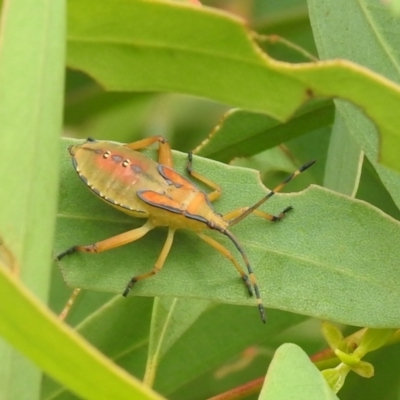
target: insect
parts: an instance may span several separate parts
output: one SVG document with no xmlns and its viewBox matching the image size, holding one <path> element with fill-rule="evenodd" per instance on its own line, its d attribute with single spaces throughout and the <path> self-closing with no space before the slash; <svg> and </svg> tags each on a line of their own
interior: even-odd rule
<svg viewBox="0 0 400 400">
<path fill-rule="evenodd" d="M 170 251 L 176 229 L 188 229 L 193 231 L 204 241 L 218 251 L 232 263 L 239 273 L 250 295 L 255 295 L 261 319 L 265 323 L 266 317 L 257 282 L 246 252 L 229 228 L 242 220 L 252 213 L 267 220 L 274 222 L 281 220 L 292 207 L 286 207 L 277 217 L 257 209 L 266 201 L 279 191 L 291 180 L 312 165 L 314 161 L 308 162 L 288 177 L 279 185 L 251 207 L 245 207 L 220 215 L 214 209 L 211 203 L 221 196 L 220 186 L 192 169 L 192 153 L 188 155 L 187 173 L 212 189 L 208 195 L 188 179 L 174 170 L 171 150 L 168 142 L 161 136 L 154 136 L 128 144 L 119 144 L 89 139 L 83 144 L 70 146 L 69 150 L 75 170 L 86 185 L 99 197 L 104 201 L 123 212 L 134 217 L 147 219 L 146 223 L 142 226 L 90 245 L 76 245 L 57 255 L 57 261 L 74 252 L 100 253 L 137 240 L 156 227 L 163 226 L 168 227 L 167 237 L 157 261 L 149 272 L 131 278 L 122 295 L 127 296 L 129 292 L 138 281 L 151 277 L 161 270 Z M 227 248 L 204 232 L 208 230 L 215 230 L 228 237 L 239 252 L 246 267 L 247 273 Z M 158 142 L 158 163 L 138 151 Z"/>
</svg>

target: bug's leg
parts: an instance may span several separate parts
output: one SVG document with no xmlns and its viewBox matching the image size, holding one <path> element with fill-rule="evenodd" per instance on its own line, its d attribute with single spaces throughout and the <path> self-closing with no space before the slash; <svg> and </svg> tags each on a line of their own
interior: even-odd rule
<svg viewBox="0 0 400 400">
<path fill-rule="evenodd" d="M 59 319 L 63 322 L 69 313 L 76 299 L 81 291 L 81 289 L 79 288 L 75 288 L 77 289 L 74 289 L 71 295 L 63 309 L 59 315 Z"/>
<path fill-rule="evenodd" d="M 252 211 L 252 213 L 260 217 L 270 221 L 272 222 L 276 222 L 282 219 L 286 214 L 288 212 L 294 208 L 290 206 L 284 209 L 281 213 L 277 215 L 273 215 L 263 211 L 256 209 Z M 230 221 L 235 221 L 235 219 L 245 213 L 250 207 L 243 207 L 229 212 L 223 216 L 224 219 L 229 222 L 229 226 L 231 226 L 240 221 L 237 221 L 233 223 Z"/>
<path fill-rule="evenodd" d="M 216 229 L 220 232 L 229 238 L 233 243 L 237 249 L 240 253 L 245 264 L 247 268 L 249 278 L 256 297 L 258 308 L 262 322 L 265 323 L 266 321 L 266 316 L 264 306 L 263 306 L 256 278 L 250 263 L 247 255 L 244 249 L 235 237 L 229 230 L 225 229 Z"/>
<path fill-rule="evenodd" d="M 157 142 L 158 142 L 159 146 L 158 162 L 171 168 L 173 168 L 173 160 L 170 146 L 168 142 L 164 137 L 159 135 L 160 136 L 155 136 L 136 141 L 125 145 L 124 146 L 129 148 L 133 150 L 140 150 L 145 148 Z"/>
<path fill-rule="evenodd" d="M 254 212 L 264 203 L 276 193 L 282 190 L 282 188 L 297 176 L 303 172 L 315 163 L 315 160 L 312 161 L 305 164 L 293 173 L 287 177 L 284 181 L 271 191 L 265 196 L 252 206 L 247 208 L 242 209 L 242 211 L 237 213 L 238 215 L 233 217 L 229 222 L 230 226 L 234 225 L 239 222 L 245 218 L 250 214 Z M 284 215 L 287 212 L 291 210 L 291 207 L 287 207 L 280 215 L 284 214 L 283 215 L 281 218 L 277 217 L 276 216 L 277 220 L 281 219 Z M 265 218 L 270 220 L 274 220 L 274 216 L 268 217 L 264 215 L 268 213 L 260 213 L 262 214 L 256 213 Z M 227 214 L 228 218 L 231 214 L 235 215 L 236 210 Z"/>
<path fill-rule="evenodd" d="M 193 171 L 192 167 L 193 161 L 193 157 L 192 152 L 189 152 L 188 155 L 187 172 L 193 177 L 202 182 L 208 186 L 213 189 L 213 191 L 207 195 L 208 200 L 213 201 L 219 198 L 221 194 L 221 187 L 217 184 L 211 180 L 199 173 L 195 171 Z"/>
<path fill-rule="evenodd" d="M 247 274 L 243 270 L 237 261 L 233 256 L 230 251 L 217 241 L 210 237 L 200 232 L 201 233 L 196 233 L 201 239 L 221 253 L 221 254 L 232 262 L 239 273 L 248 291 L 251 296 L 253 295 L 252 287 Z"/>
<path fill-rule="evenodd" d="M 150 272 L 140 275 L 133 277 L 129 282 L 124 292 L 123 291 L 123 296 L 127 296 L 129 292 L 132 288 L 136 282 L 150 277 L 154 275 L 159 272 L 162 268 L 165 261 L 170 250 L 172 245 L 175 232 L 175 229 L 169 228 L 166 241 L 165 242 L 162 250 L 154 266 Z"/>
<path fill-rule="evenodd" d="M 93 244 L 84 246 L 80 245 L 74 246 L 59 254 L 56 258 L 56 260 L 61 260 L 65 256 L 70 254 L 74 252 L 82 252 L 97 253 L 109 250 L 126 244 L 137 240 L 144 236 L 147 233 L 155 227 L 148 220 L 142 227 L 131 230 L 115 236 Z"/>
<path fill-rule="evenodd" d="M 18 264 L 11 250 L 6 245 L 3 241 L 1 237 L 0 238 L 0 264 L 1 264 L 8 268 L 12 274 L 18 277 L 20 273 L 20 269 Z"/>
</svg>

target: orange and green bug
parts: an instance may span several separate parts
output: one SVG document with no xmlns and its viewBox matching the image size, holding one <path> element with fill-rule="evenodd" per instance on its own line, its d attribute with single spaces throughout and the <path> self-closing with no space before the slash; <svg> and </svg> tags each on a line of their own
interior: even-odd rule
<svg viewBox="0 0 400 400">
<path fill-rule="evenodd" d="M 171 247 L 176 229 L 191 229 L 204 241 L 230 260 L 239 273 L 250 295 L 255 294 L 261 319 L 264 323 L 266 318 L 256 279 L 246 252 L 229 228 L 239 222 L 251 213 L 273 222 L 281 220 L 292 207 L 287 207 L 277 216 L 272 215 L 258 209 L 261 205 L 282 188 L 291 180 L 312 165 L 314 161 L 305 164 L 252 206 L 238 209 L 223 215 L 217 214 L 211 203 L 221 196 L 220 186 L 192 169 L 192 157 L 190 153 L 187 168 L 188 174 L 210 187 L 212 191 L 208 194 L 201 190 L 191 181 L 174 170 L 170 145 L 161 135 L 122 145 L 110 142 L 103 142 L 89 139 L 83 144 L 71 146 L 69 150 L 75 170 L 87 186 L 100 198 L 114 207 L 134 217 L 148 219 L 143 226 L 90 245 L 75 245 L 57 256 L 58 260 L 76 251 L 95 253 L 102 252 L 138 240 L 155 227 L 164 226 L 168 227 L 167 237 L 161 252 L 152 270 L 147 273 L 132 277 L 122 295 L 127 295 L 137 281 L 153 276 L 162 269 Z M 206 230 L 215 230 L 228 237 L 239 251 L 247 270 L 247 274 L 230 251 L 217 241 L 206 234 Z M 158 162 L 150 159 L 138 151 L 158 142 Z"/>
</svg>

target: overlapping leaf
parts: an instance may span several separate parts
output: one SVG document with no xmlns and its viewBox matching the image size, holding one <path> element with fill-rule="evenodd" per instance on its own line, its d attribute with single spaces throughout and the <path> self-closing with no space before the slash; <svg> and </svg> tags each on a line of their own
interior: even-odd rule
<svg viewBox="0 0 400 400">
<path fill-rule="evenodd" d="M 313 96 L 339 97 L 352 102 L 361 108 L 377 125 L 381 135 L 382 145 L 382 162 L 395 169 L 400 169 L 398 157 L 400 150 L 400 117 L 397 111 L 400 107 L 400 88 L 392 82 L 362 67 L 344 60 L 294 65 L 275 61 L 262 52 L 243 23 L 233 16 L 204 7 L 197 7 L 161 1 L 127 0 L 86 1 L 73 0 L 69 2 L 68 60 L 69 66 L 85 71 L 110 90 L 127 91 L 172 91 L 205 97 L 248 110 L 262 112 L 281 120 L 286 120 L 305 102 Z"/>
<path fill-rule="evenodd" d="M 302 193 L 276 196 L 262 208 L 277 213 L 290 204 L 295 209 L 279 224 L 271 224 L 254 216 L 250 216 L 232 229 L 246 250 L 256 272 L 265 306 L 357 325 L 380 327 L 391 327 L 400 325 L 400 314 L 398 309 L 400 272 L 396 267 L 399 256 L 398 243 L 400 239 L 399 223 L 366 203 L 354 200 L 318 187 L 312 187 Z M 192 297 L 237 304 L 254 304 L 254 300 L 249 298 L 233 266 L 213 249 L 201 242 L 192 232 L 179 231 L 164 268 L 160 274 L 135 286 L 134 294 L 150 296 Z M 143 223 L 116 211 L 99 200 L 86 189 L 70 165 L 64 142 L 63 176 L 56 248 L 59 252 L 75 244 L 88 244 L 128 230 Z M 138 242 L 100 254 L 74 254 L 63 260 L 61 269 L 69 286 L 121 293 L 132 276 L 150 270 L 161 249 L 166 234 L 160 229 L 150 233 Z M 223 196 L 214 206 L 221 213 L 253 203 L 267 192 L 259 182 L 256 172 L 195 157 L 195 168 L 223 186 Z M 241 260 L 232 245 L 215 232 L 212 236 L 226 245 Z M 182 170 L 186 156 L 177 153 L 177 168 Z"/>
</svg>

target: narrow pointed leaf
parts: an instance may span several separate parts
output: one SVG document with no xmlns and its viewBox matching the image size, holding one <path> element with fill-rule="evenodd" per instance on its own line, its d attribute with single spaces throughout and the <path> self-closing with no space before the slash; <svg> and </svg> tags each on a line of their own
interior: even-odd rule
<svg viewBox="0 0 400 400">
<path fill-rule="evenodd" d="M 11 275 L 4 265 L 0 265 L 0 334 L 6 338 L 9 342 L 51 376 L 61 382 L 82 398 L 105 400 L 112 399 L 126 399 L 132 397 L 145 400 L 161 400 L 160 396 L 121 369 L 117 367 L 70 328 L 58 320 L 56 316 L 49 311 L 19 282 L 17 278 Z M 15 308 L 9 307 L 10 302 Z"/>
<path fill-rule="evenodd" d="M 58 142 L 61 129 L 63 88 L 65 64 L 65 0 L 17 0 L 1 2 L 0 61 L 0 146 L 1 150 L 0 165 L 0 241 L 8 247 L 19 267 L 19 276 L 38 297 L 46 301 L 49 289 L 51 262 L 50 257 L 54 231 L 57 199 L 59 157 Z M 40 394 L 41 372 L 28 360 L 0 339 L 0 398 L 17 400 L 38 398 Z M 12 310 L 15 305 L 10 299 L 6 299 L 7 305 Z"/>
</svg>

